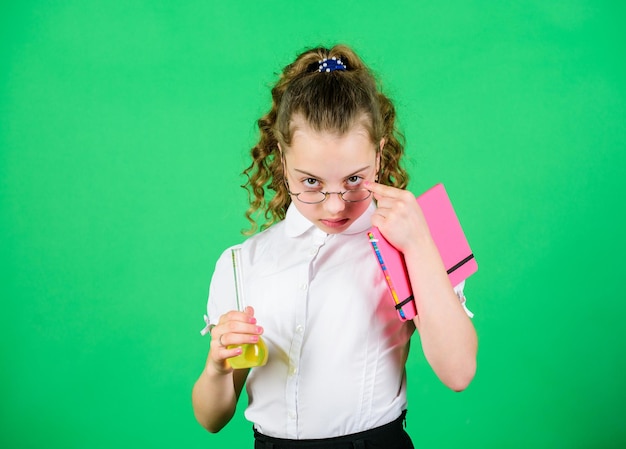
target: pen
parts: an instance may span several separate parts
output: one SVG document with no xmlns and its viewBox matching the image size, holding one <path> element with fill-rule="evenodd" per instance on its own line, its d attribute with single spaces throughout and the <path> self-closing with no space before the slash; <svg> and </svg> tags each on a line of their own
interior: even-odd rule
<svg viewBox="0 0 626 449">
<path fill-rule="evenodd" d="M 394 301 L 396 305 L 400 302 L 397 294 L 388 271 L 381 254 L 377 244 L 378 240 L 374 236 L 372 232 L 368 232 L 368 236 L 377 257 L 379 264 L 381 267 L 385 278 L 392 295 Z M 407 318 L 401 308 L 399 308 L 398 311 L 403 320 Z"/>
</svg>

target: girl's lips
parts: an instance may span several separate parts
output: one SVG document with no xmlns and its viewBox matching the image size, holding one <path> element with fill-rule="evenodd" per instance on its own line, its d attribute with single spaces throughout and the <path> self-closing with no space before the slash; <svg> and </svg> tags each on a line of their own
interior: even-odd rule
<svg viewBox="0 0 626 449">
<path fill-rule="evenodd" d="M 344 218 L 342 219 L 321 219 L 320 222 L 326 226 L 330 228 L 338 228 L 344 226 L 349 220 L 348 218 Z"/>
</svg>

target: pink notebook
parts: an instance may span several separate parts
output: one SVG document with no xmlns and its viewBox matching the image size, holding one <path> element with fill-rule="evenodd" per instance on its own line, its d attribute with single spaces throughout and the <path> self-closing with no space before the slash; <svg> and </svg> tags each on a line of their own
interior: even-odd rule
<svg viewBox="0 0 626 449">
<path fill-rule="evenodd" d="M 478 270 L 477 264 L 443 184 L 437 184 L 416 199 L 423 212 L 433 239 L 438 249 L 448 274 L 451 283 L 454 287 Z M 411 287 L 402 253 L 390 244 L 382 235 L 376 227 L 372 227 L 368 232 L 369 240 L 382 270 L 395 303 L 398 314 L 401 320 L 412 319 L 417 313 Z"/>
</svg>

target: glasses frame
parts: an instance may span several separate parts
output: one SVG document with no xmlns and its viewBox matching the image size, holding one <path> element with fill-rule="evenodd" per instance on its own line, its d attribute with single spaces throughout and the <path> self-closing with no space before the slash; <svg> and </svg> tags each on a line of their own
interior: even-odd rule
<svg viewBox="0 0 626 449">
<path fill-rule="evenodd" d="M 285 177 L 285 183 L 287 191 L 290 196 L 294 196 L 299 201 L 305 204 L 319 204 L 324 202 L 329 196 L 333 194 L 337 194 L 344 202 L 349 203 L 356 203 L 360 202 L 365 201 L 371 197 L 373 191 L 363 188 L 359 188 L 351 190 L 347 190 L 342 192 L 333 192 L 311 191 L 313 190 L 296 193 L 290 191 L 288 183 Z M 362 199 L 358 200 L 350 200 L 345 198 L 344 195 L 349 192 L 354 192 L 357 191 L 364 191 L 368 192 L 368 195 Z M 299 196 L 304 193 L 311 193 L 320 194 L 324 196 L 320 201 L 311 202 L 302 200 Z"/>
<path fill-rule="evenodd" d="M 281 161 L 284 168 L 284 173 L 283 177 L 284 183 L 286 187 L 287 193 L 291 196 L 295 196 L 297 200 L 304 204 L 320 204 L 327 200 L 328 197 L 333 194 L 337 194 L 344 202 L 349 203 L 357 203 L 365 201 L 372 197 L 372 191 L 364 188 L 360 188 L 338 192 L 328 192 L 316 191 L 310 190 L 297 193 L 290 191 L 290 190 L 287 178 L 287 165 L 285 159 L 284 154 L 281 153 Z M 298 197 L 300 195 L 307 192 L 318 193 L 324 195 L 324 198 L 319 201 L 315 202 L 310 202 L 304 201 Z M 355 191 L 360 191 L 362 190 L 368 192 L 368 195 L 364 198 L 356 201 L 344 199 L 344 194 Z M 377 156 L 380 156 L 380 150 L 377 150 Z M 376 180 L 378 180 L 378 175 L 376 175 Z"/>
</svg>

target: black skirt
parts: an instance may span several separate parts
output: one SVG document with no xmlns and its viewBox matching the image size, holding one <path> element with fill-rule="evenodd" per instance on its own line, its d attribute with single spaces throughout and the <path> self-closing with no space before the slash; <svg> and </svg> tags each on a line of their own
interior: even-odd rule
<svg viewBox="0 0 626 449">
<path fill-rule="evenodd" d="M 409 436 L 404 429 L 406 412 L 407 411 L 403 411 L 399 418 L 388 424 L 373 429 L 344 436 L 320 439 L 312 439 L 296 440 L 276 438 L 266 436 L 254 430 L 255 442 L 254 449 L 415 449 Z"/>
</svg>

